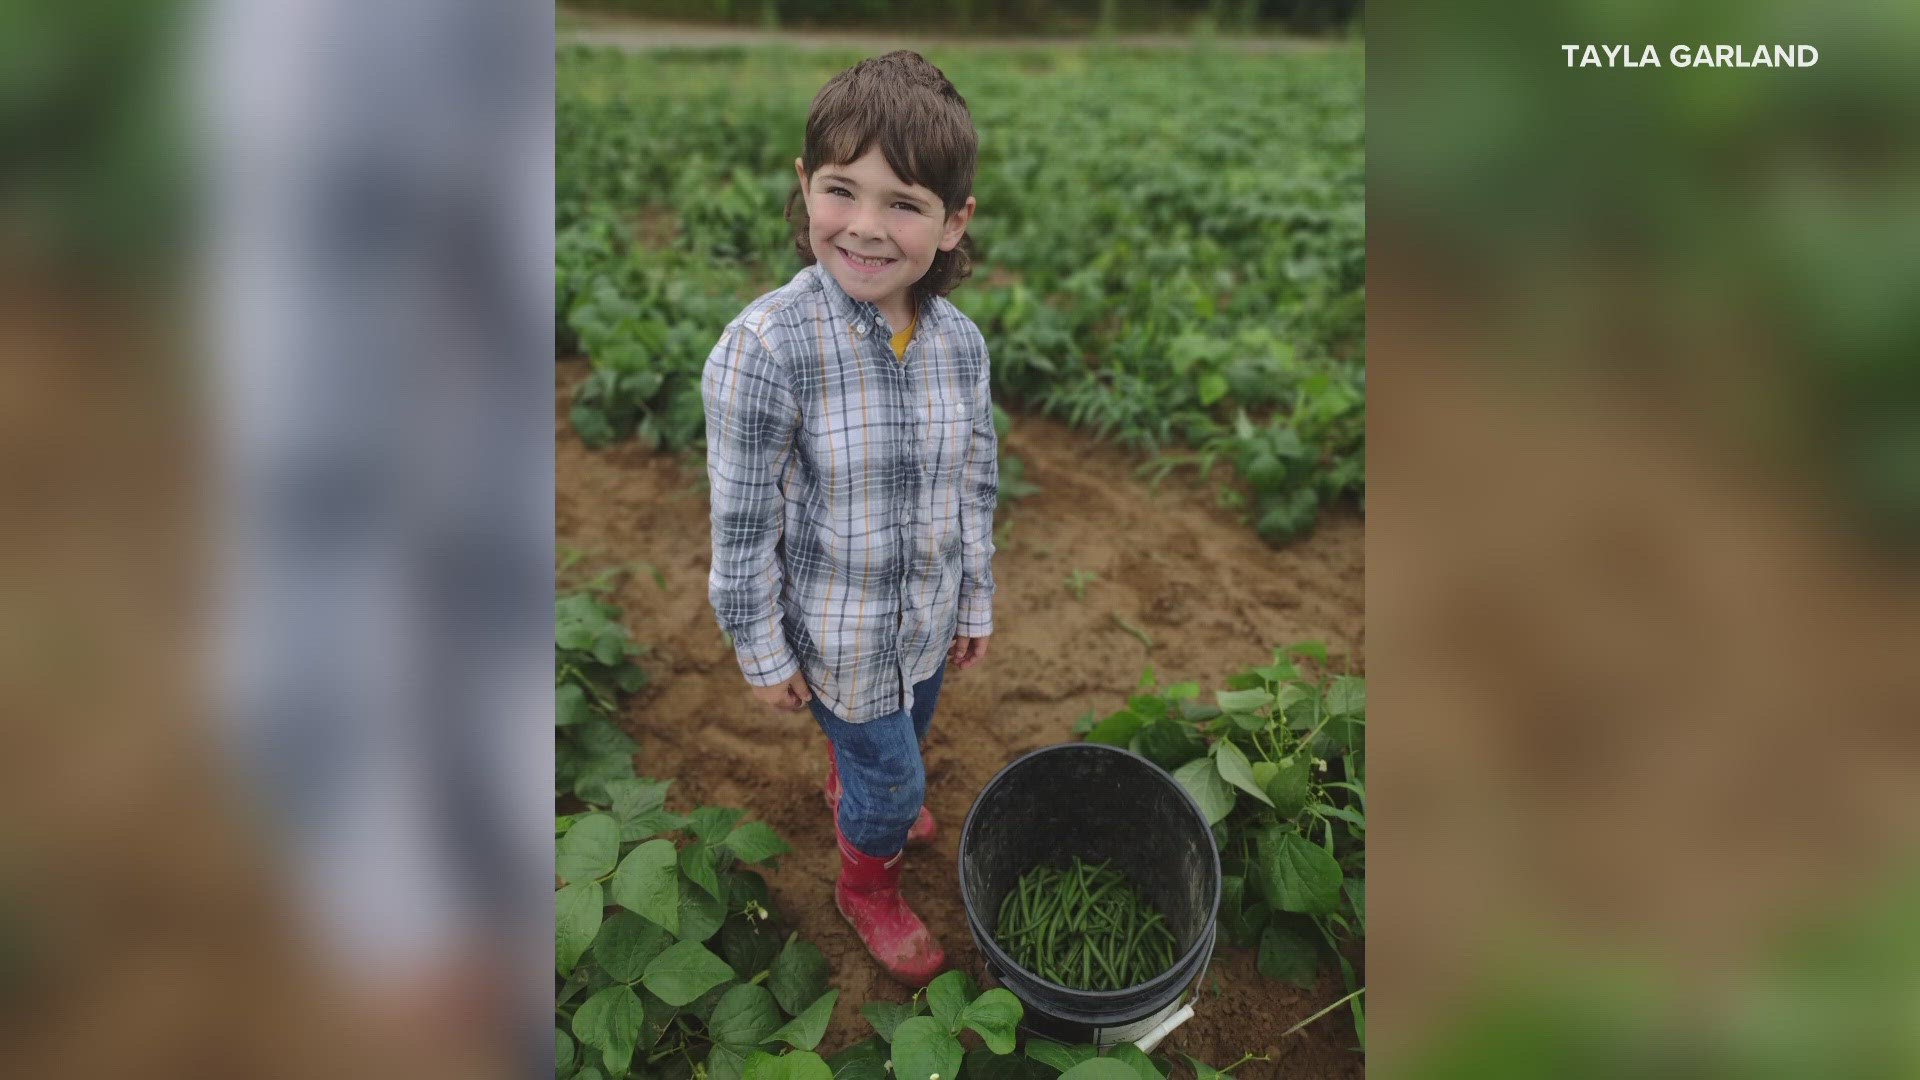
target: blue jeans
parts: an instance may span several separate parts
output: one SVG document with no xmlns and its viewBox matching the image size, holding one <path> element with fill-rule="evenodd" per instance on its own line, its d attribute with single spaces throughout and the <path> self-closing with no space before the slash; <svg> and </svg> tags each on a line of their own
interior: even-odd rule
<svg viewBox="0 0 1920 1080">
<path fill-rule="evenodd" d="M 842 720 L 813 698 L 808 704 L 813 716 L 834 747 L 842 792 L 837 818 L 841 833 L 861 853 L 886 859 L 900 851 L 925 799 L 925 770 L 920 748 L 931 723 L 944 675 L 944 661 L 932 676 L 914 685 L 912 707 L 856 725 Z"/>
</svg>

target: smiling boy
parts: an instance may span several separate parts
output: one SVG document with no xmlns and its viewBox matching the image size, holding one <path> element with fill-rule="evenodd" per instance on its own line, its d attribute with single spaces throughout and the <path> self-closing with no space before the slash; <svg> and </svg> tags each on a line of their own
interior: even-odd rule
<svg viewBox="0 0 1920 1080">
<path fill-rule="evenodd" d="M 803 269 L 786 285 L 755 300 L 726 327 L 703 370 L 713 549 L 709 596 L 755 697 L 777 710 L 809 710 L 830 742 L 825 796 L 834 810 L 841 865 L 835 903 L 881 966 L 901 982 L 922 986 L 944 967 L 944 953 L 899 892 L 905 844 L 931 839 L 935 826 L 924 806 L 925 770 L 921 754 L 948 659 L 961 671 L 984 660 L 992 627 L 992 518 L 997 498 L 997 452 L 985 342 L 976 326 L 944 297 L 968 275 L 977 137 L 963 99 L 937 67 L 905 50 L 864 61 L 830 79 L 812 102 L 788 214 Z"/>
</svg>

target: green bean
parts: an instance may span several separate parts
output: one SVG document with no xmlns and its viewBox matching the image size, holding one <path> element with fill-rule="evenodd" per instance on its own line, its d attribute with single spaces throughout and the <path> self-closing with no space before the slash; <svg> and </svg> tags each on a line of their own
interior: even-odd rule
<svg viewBox="0 0 1920 1080">
<path fill-rule="evenodd" d="M 1125 875 L 1113 867 L 1111 858 L 1091 862 L 1074 854 L 1065 865 L 1038 865 L 1029 870 L 1004 896 L 999 911 L 997 941 L 1017 965 L 1048 981 L 1080 989 L 1115 990 L 1146 981 L 1169 965 L 1176 942 L 1158 912 L 1129 885 Z"/>
</svg>

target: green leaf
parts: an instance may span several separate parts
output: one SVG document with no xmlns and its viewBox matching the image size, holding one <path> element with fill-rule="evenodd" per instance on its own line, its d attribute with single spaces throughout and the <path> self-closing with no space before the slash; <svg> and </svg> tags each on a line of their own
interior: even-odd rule
<svg viewBox="0 0 1920 1080">
<path fill-rule="evenodd" d="M 995 988 L 985 992 L 967 1005 L 961 1016 L 961 1023 L 980 1035 L 994 1054 L 1008 1054 L 1014 1050 L 1017 1026 L 1024 1012 L 1018 998 L 1005 989 Z"/>
<path fill-rule="evenodd" d="M 646 966 L 672 943 L 673 937 L 661 927 L 629 911 L 620 911 L 601 925 L 593 947 L 594 957 L 607 973 L 622 982 L 630 983 L 638 981 L 644 973 Z"/>
<path fill-rule="evenodd" d="M 686 828 L 687 817 L 662 809 L 655 809 L 641 812 L 622 825 L 622 841 L 629 842 L 656 837 Z"/>
<path fill-rule="evenodd" d="M 728 917 L 719 933 L 719 953 L 742 978 L 749 978 L 768 968 L 781 949 L 782 939 L 765 922 L 749 920 L 742 917 Z"/>
<path fill-rule="evenodd" d="M 1233 725 L 1242 731 L 1252 733 L 1261 731 L 1269 727 L 1272 723 L 1271 718 L 1265 714 L 1251 713 L 1235 713 L 1230 714 Z"/>
<path fill-rule="evenodd" d="M 596 813 L 581 817 L 556 844 L 556 870 L 562 880 L 571 883 L 591 881 L 606 875 L 614 869 L 618 851 L 619 827 L 610 815 Z"/>
<path fill-rule="evenodd" d="M 1351 809 L 1323 803 L 1312 807 L 1313 811 L 1324 816 L 1335 818 L 1346 822 L 1357 830 L 1362 831 L 1366 830 L 1366 821 L 1362 815 Z"/>
<path fill-rule="evenodd" d="M 597 718 L 598 714 L 590 704 L 583 688 L 574 682 L 567 682 L 556 688 L 556 704 L 555 721 L 556 727 L 570 726 Z"/>
<path fill-rule="evenodd" d="M 839 990 L 829 990 L 802 1012 L 761 1042 L 784 1041 L 796 1049 L 805 1050 L 814 1050 L 824 1036 Z"/>
<path fill-rule="evenodd" d="M 1342 877 L 1338 863 L 1331 854 L 1294 831 L 1277 827 L 1259 834 L 1255 861 L 1256 879 L 1269 903 L 1276 909 L 1311 915 L 1330 915 L 1338 910 Z"/>
<path fill-rule="evenodd" d="M 1042 1039 L 1031 1039 L 1026 1048 L 1027 1055 L 1064 1073 L 1081 1063 L 1096 1058 L 1096 1052 L 1091 1046 L 1068 1046 Z"/>
<path fill-rule="evenodd" d="M 1181 766 L 1173 773 L 1174 777 L 1193 797 L 1210 825 L 1223 820 L 1232 810 L 1235 800 L 1234 790 L 1220 775 L 1215 760 L 1211 757 L 1200 757 Z"/>
<path fill-rule="evenodd" d="M 961 1028 L 961 1015 L 972 995 L 966 986 L 969 980 L 965 973 L 958 970 L 950 970 L 939 975 L 928 985 L 926 998 L 933 1016 L 945 1030 L 956 1035 Z"/>
<path fill-rule="evenodd" d="M 743 1080 L 746 1062 L 752 1055 L 759 1051 L 757 1045 L 715 1041 L 711 1045 L 704 1063 L 707 1080 Z"/>
<path fill-rule="evenodd" d="M 1200 404 L 1203 408 L 1212 406 L 1228 393 L 1229 387 L 1227 380 L 1220 374 L 1211 372 L 1201 376 L 1198 381 L 1197 390 Z"/>
<path fill-rule="evenodd" d="M 1312 990 L 1317 983 L 1318 961 L 1315 943 L 1296 929 L 1269 924 L 1261 935 L 1257 957 L 1257 969 L 1269 978 L 1289 982 L 1305 990 Z"/>
<path fill-rule="evenodd" d="M 1173 684 L 1165 689 L 1164 695 L 1168 700 L 1181 701 L 1196 699 L 1200 692 L 1199 682 L 1191 681 Z"/>
<path fill-rule="evenodd" d="M 833 1073 L 824 1060 L 811 1051 L 794 1051 L 779 1057 L 757 1051 L 747 1059 L 743 1080 L 833 1080 Z"/>
<path fill-rule="evenodd" d="M 795 1015 L 825 992 L 829 976 L 828 964 L 817 946 L 796 937 L 790 940 L 772 964 L 768 985 L 780 1007 L 790 1015 Z"/>
<path fill-rule="evenodd" d="M 700 839 L 717 843 L 728 834 L 745 811 L 735 808 L 710 807 L 702 806 L 693 811 L 689 818 L 690 827 Z"/>
<path fill-rule="evenodd" d="M 1272 806 L 1272 800 L 1255 779 L 1251 764 L 1242 750 L 1230 740 L 1222 739 L 1214 745 L 1216 765 L 1222 778 L 1234 786 Z"/>
<path fill-rule="evenodd" d="M 962 1077 L 966 1080 L 1054 1080 L 1058 1073 L 1046 1065 L 1019 1054 L 996 1054 L 991 1049 L 983 1047 L 967 1052 L 963 1060 Z"/>
<path fill-rule="evenodd" d="M 887 1042 L 893 1041 L 894 1033 L 900 1023 L 917 1014 L 917 1003 L 898 1003 L 883 1001 L 875 1001 L 861 1005 L 859 1011 L 873 1027 L 879 1038 Z"/>
<path fill-rule="evenodd" d="M 1204 754 L 1207 748 L 1204 742 L 1188 723 L 1167 719 L 1153 722 L 1139 731 L 1139 753 L 1163 768 L 1172 770 Z"/>
<path fill-rule="evenodd" d="M 1336 716 L 1346 716 L 1364 713 L 1366 706 L 1366 689 L 1364 680 L 1353 676 L 1342 675 L 1334 678 L 1325 693 L 1326 708 L 1330 714 Z"/>
<path fill-rule="evenodd" d="M 1180 699 L 1178 703 L 1182 718 L 1191 723 L 1200 723 L 1211 720 L 1222 715 L 1222 711 L 1215 705 L 1200 702 L 1193 699 Z"/>
<path fill-rule="evenodd" d="M 1216 698 L 1219 708 L 1225 712 L 1253 712 L 1270 705 L 1274 700 L 1274 696 L 1262 687 L 1248 689 L 1217 691 Z"/>
<path fill-rule="evenodd" d="M 555 1028 L 555 1050 L 556 1076 L 563 1076 L 571 1072 L 576 1060 L 576 1050 L 574 1041 L 565 1031 Z"/>
<path fill-rule="evenodd" d="M 1296 684 L 1289 684 L 1281 687 L 1276 695 L 1273 711 L 1277 713 L 1289 713 L 1303 703 L 1311 703 L 1315 696 L 1314 691 Z"/>
<path fill-rule="evenodd" d="M 1251 669 L 1264 679 L 1271 682 L 1280 683 L 1297 678 L 1299 673 L 1296 667 L 1291 663 L 1283 659 L 1277 659 L 1273 664 Z"/>
<path fill-rule="evenodd" d="M 766 907 L 772 907 L 771 895 L 760 872 L 742 867 L 737 867 L 724 876 L 726 891 L 724 902 L 730 911 L 739 911 L 750 901 Z"/>
<path fill-rule="evenodd" d="M 605 1075 L 598 1069 L 590 1066 L 581 1069 L 580 1071 L 574 1074 L 571 1080 L 606 1080 Z"/>
<path fill-rule="evenodd" d="M 1084 736 L 1087 741 L 1122 747 L 1126 747 L 1135 735 L 1146 722 L 1145 718 L 1127 710 L 1122 710 L 1109 715 Z"/>
<path fill-rule="evenodd" d="M 1138 1080 L 1164 1080 L 1145 1052 L 1132 1043 L 1123 1042 L 1115 1045 L 1108 1051 L 1109 1059 L 1123 1063 L 1131 1069 Z"/>
<path fill-rule="evenodd" d="M 614 902 L 678 935 L 680 927 L 679 918 L 680 879 L 675 848 L 671 842 L 663 839 L 653 839 L 636 846 L 621 862 L 613 880 L 612 897 Z"/>
<path fill-rule="evenodd" d="M 1303 656 L 1314 660 L 1323 664 L 1327 662 L 1328 656 L 1326 647 L 1320 643 L 1309 642 L 1292 645 L 1280 651 L 1287 656 Z"/>
<path fill-rule="evenodd" d="M 706 942 L 719 931 L 727 916 L 724 903 L 700 889 L 682 887 L 678 903 L 677 915 L 680 926 L 675 936 L 681 941 Z"/>
<path fill-rule="evenodd" d="M 1271 777 L 1262 784 L 1271 804 L 1283 819 L 1291 819 L 1304 808 L 1310 795 L 1311 769 L 1305 753 L 1297 753 L 1285 758 L 1276 765 Z"/>
<path fill-rule="evenodd" d="M 1141 694 L 1128 698 L 1128 710 L 1150 721 L 1164 719 L 1168 714 L 1168 707 L 1165 699 L 1157 696 Z"/>
<path fill-rule="evenodd" d="M 696 941 L 681 941 L 669 947 L 648 964 L 642 979 L 647 988 L 670 1005 L 686 1005 L 716 986 L 734 977 L 734 972 L 726 963 Z"/>
<path fill-rule="evenodd" d="M 1245 881 L 1241 876 L 1223 874 L 1219 919 L 1220 928 L 1228 944 L 1238 947 L 1251 947 L 1257 944 L 1259 935 L 1269 916 L 1268 906 L 1261 902 L 1247 903 Z"/>
<path fill-rule="evenodd" d="M 556 915 L 556 959 L 557 971 L 564 974 L 572 971 L 581 957 L 593 943 L 599 931 L 605 903 L 601 883 L 589 881 L 566 886 L 555 893 Z"/>
<path fill-rule="evenodd" d="M 708 1031 L 713 1039 L 750 1048 L 758 1045 L 780 1028 L 781 1019 L 772 995 L 764 986 L 738 985 L 727 990 L 715 1007 L 708 1020 Z"/>
<path fill-rule="evenodd" d="M 657 781 L 645 779 L 616 779 L 606 781 L 604 786 L 611 802 L 613 817 L 620 826 L 620 839 L 624 844 L 646 839 L 662 830 L 639 831 L 643 823 L 643 815 L 661 809 L 672 781 Z"/>
<path fill-rule="evenodd" d="M 596 635 L 593 646 L 593 656 L 603 664 L 611 666 L 619 664 L 629 653 L 633 647 L 624 629 L 618 626 L 609 626 L 604 628 Z"/>
<path fill-rule="evenodd" d="M 727 835 L 724 844 L 741 862 L 756 863 L 791 852 L 790 846 L 778 836 L 770 826 L 763 822 L 756 821 L 740 825 Z"/>
<path fill-rule="evenodd" d="M 582 1004 L 572 1020 L 572 1031 L 582 1044 L 598 1049 L 608 1072 L 616 1076 L 624 1075 L 631 1061 L 644 1013 L 640 1000 L 628 986 L 616 985 L 602 990 Z"/>
<path fill-rule="evenodd" d="M 943 1080 L 950 1080 L 957 1075 L 964 1055 L 963 1047 L 954 1036 L 948 1033 L 936 1018 L 928 1016 L 916 1016 L 903 1021 L 896 1030 L 892 1045 L 892 1057 L 896 1080 L 928 1080 L 937 1074 Z"/>
<path fill-rule="evenodd" d="M 1060 1080 L 1139 1080 L 1138 1074 L 1127 1064 L 1114 1058 L 1094 1058 L 1082 1062 L 1062 1074 Z"/>
<path fill-rule="evenodd" d="M 705 841 L 698 841 L 681 848 L 678 853 L 679 870 L 691 881 L 715 899 L 724 899 L 724 891 L 719 880 L 712 850 Z"/>
<path fill-rule="evenodd" d="M 832 1071 L 833 1080 L 891 1080 L 891 1074 L 886 1065 L 888 1058 L 885 1046 L 876 1038 L 868 1038 L 857 1043 L 828 1058 L 827 1063 Z"/>
</svg>

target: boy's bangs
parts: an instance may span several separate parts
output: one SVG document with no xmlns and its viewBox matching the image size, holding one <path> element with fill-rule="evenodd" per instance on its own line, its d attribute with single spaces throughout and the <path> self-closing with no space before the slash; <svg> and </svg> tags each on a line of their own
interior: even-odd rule
<svg viewBox="0 0 1920 1080">
<path fill-rule="evenodd" d="M 888 114 L 877 110 L 848 116 L 841 124 L 826 125 L 820 133 L 819 146 L 806 148 L 817 152 L 808 163 L 809 174 L 821 167 L 854 162 L 877 144 L 890 169 L 903 181 L 935 192 L 949 211 L 956 206 L 955 188 L 964 190 L 966 178 L 954 176 L 959 169 L 952 149 L 942 138 L 926 139 L 927 134 L 939 131 L 932 117 L 919 108 Z"/>
</svg>

